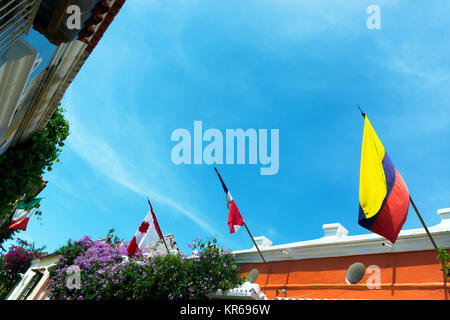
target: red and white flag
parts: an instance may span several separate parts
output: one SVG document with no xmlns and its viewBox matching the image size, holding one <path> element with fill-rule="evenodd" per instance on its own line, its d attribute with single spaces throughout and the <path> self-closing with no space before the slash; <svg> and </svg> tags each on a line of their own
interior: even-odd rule
<svg viewBox="0 0 450 320">
<path fill-rule="evenodd" d="M 144 248 L 163 237 L 162 233 L 159 226 L 151 204 L 149 200 L 150 210 L 145 218 L 139 227 L 133 238 L 129 244 L 127 248 L 128 254 L 130 258 L 140 249 Z"/>
<path fill-rule="evenodd" d="M 219 173 L 215 167 L 215 170 L 222 184 L 222 186 L 226 194 L 227 206 L 229 210 L 228 220 L 228 224 L 230 229 L 230 233 L 234 233 L 235 232 L 242 226 L 244 226 L 244 221 L 237 207 L 235 202 L 232 197 L 231 194 L 222 179 Z"/>
</svg>

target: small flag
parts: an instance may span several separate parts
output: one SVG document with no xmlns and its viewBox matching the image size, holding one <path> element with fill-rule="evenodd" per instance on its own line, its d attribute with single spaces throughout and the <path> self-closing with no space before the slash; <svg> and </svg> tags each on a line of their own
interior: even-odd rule
<svg viewBox="0 0 450 320">
<path fill-rule="evenodd" d="M 232 197 L 231 194 L 227 188 L 220 175 L 216 168 L 215 169 L 215 170 L 222 184 L 222 186 L 226 194 L 227 206 L 229 210 L 228 223 L 230 229 L 230 233 L 233 233 L 237 231 L 240 227 L 244 225 L 244 222 L 242 217 L 237 207 L 235 202 Z"/>
<path fill-rule="evenodd" d="M 164 237 L 163 236 L 158 223 L 151 204 L 149 200 L 150 210 L 144 220 L 139 227 L 133 238 L 127 248 L 128 253 L 131 258 L 138 250 L 143 248 Z"/>
<path fill-rule="evenodd" d="M 14 213 L 10 223 L 7 228 L 10 229 L 17 229 L 25 231 L 30 218 L 35 211 L 37 206 L 42 198 L 36 198 L 27 203 L 23 200 L 17 200 Z"/>
<path fill-rule="evenodd" d="M 393 164 L 367 117 L 364 115 L 365 120 L 361 159 L 359 197 L 359 212 L 358 223 L 365 228 L 384 237 L 394 243 L 407 217 L 409 206 L 409 191 L 402 177 Z"/>
</svg>

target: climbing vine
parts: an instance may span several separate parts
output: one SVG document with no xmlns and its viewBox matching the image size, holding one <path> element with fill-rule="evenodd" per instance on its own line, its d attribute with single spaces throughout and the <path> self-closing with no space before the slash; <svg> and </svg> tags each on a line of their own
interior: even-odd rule
<svg viewBox="0 0 450 320">
<path fill-rule="evenodd" d="M 35 197 L 35 192 L 42 184 L 42 175 L 47 171 L 51 171 L 54 162 L 59 162 L 58 158 L 64 145 L 65 140 L 69 134 L 69 123 L 64 117 L 62 108 L 58 107 L 42 131 L 34 134 L 24 142 L 9 148 L 0 156 L 0 221 L 5 218 L 4 222 L 8 222 L 12 213 L 15 201 L 25 195 L 25 200 L 28 201 Z M 0 245 L 5 241 L 13 237 L 17 230 L 3 230 L 0 233 Z M 37 209 L 35 215 L 40 216 L 42 212 Z"/>
<path fill-rule="evenodd" d="M 446 250 L 441 247 L 438 249 L 438 253 L 437 257 L 441 264 L 443 272 L 444 272 L 444 276 L 446 280 L 449 278 L 450 274 L 449 275 L 450 269 L 450 255 L 447 250 Z"/>
</svg>

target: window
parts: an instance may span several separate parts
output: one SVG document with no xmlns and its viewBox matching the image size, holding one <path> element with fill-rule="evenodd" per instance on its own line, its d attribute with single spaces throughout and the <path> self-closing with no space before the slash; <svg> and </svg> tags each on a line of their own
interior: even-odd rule
<svg viewBox="0 0 450 320">
<path fill-rule="evenodd" d="M 39 282 L 43 276 L 44 273 L 39 269 L 34 269 L 32 270 L 36 273 L 26 285 L 25 287 L 20 294 L 18 298 L 18 300 L 26 300 L 26 299 L 36 286 Z"/>
</svg>

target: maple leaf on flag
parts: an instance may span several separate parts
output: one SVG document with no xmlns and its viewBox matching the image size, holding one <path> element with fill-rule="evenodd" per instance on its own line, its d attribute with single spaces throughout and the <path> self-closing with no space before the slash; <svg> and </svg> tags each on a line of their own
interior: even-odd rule
<svg viewBox="0 0 450 320">
<path fill-rule="evenodd" d="M 143 233 L 146 233 L 149 227 L 150 226 L 148 222 L 144 221 L 143 221 L 140 226 L 138 230 Z"/>
</svg>

